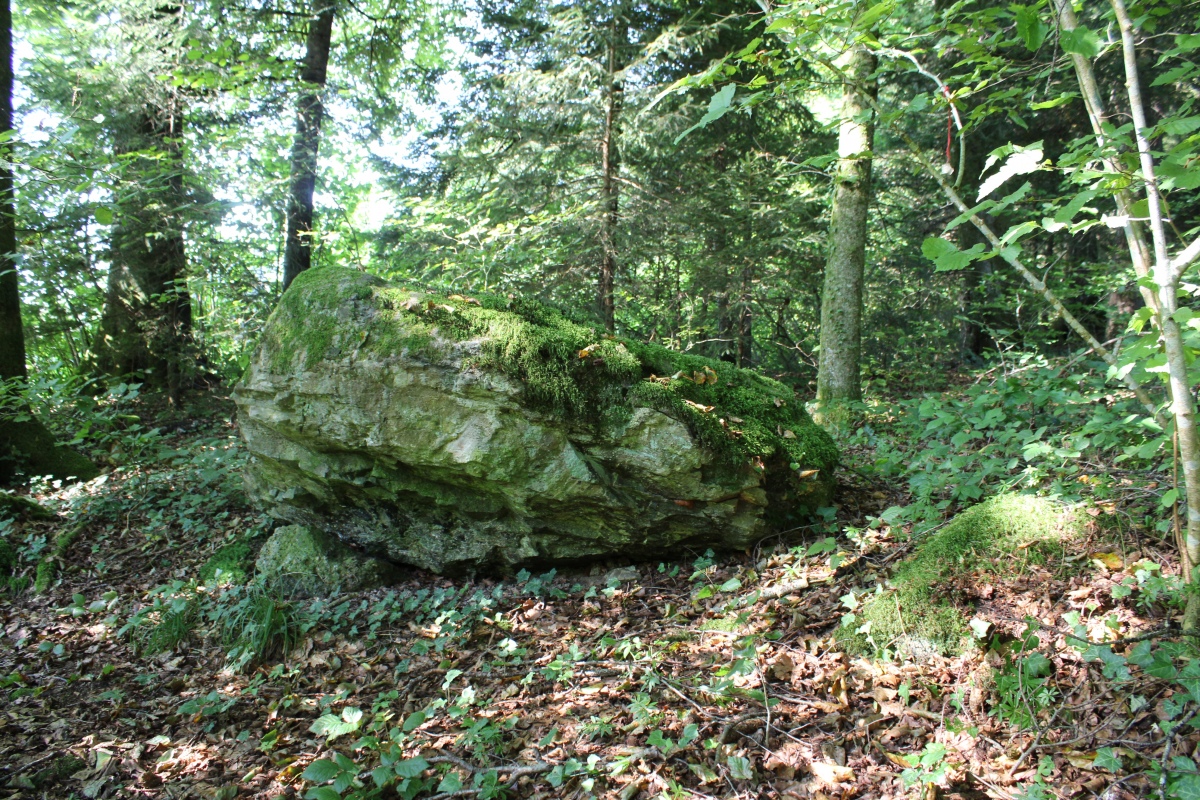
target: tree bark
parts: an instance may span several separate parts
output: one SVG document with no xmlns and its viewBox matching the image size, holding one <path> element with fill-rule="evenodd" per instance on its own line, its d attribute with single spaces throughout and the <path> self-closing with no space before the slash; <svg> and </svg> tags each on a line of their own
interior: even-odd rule
<svg viewBox="0 0 1200 800">
<path fill-rule="evenodd" d="M 604 129 L 601 140 L 601 166 L 602 176 L 601 199 L 601 260 L 598 278 L 598 303 L 601 319 L 606 329 L 611 332 L 615 330 L 615 309 L 614 290 L 617 265 L 616 234 L 619 218 L 620 191 L 618 181 L 620 170 L 620 156 L 618 143 L 620 120 L 623 102 L 623 84 L 619 77 L 617 36 L 619 27 L 615 9 L 610 26 Z"/>
<path fill-rule="evenodd" d="M 48 475 L 63 480 L 73 477 L 90 480 L 99 472 L 86 458 L 56 443 L 48 430 L 30 412 L 22 400 L 16 407 L 7 403 L 0 411 L 0 484 L 10 482 L 19 471 L 29 475 Z M 22 382 L 27 376 L 27 372 L 16 256 L 15 192 L 9 140 L 0 146 L 0 381 Z M 0 133 L 11 134 L 13 81 L 11 0 L 0 0 Z"/>
<path fill-rule="evenodd" d="M 1134 199 L 1127 188 L 1119 188 L 1114 191 L 1114 199 L 1118 213 L 1125 221 L 1122 228 L 1135 272 L 1139 279 L 1147 277 L 1151 272 L 1151 256 L 1142 223 L 1134 219 L 1130 211 Z M 1091 61 L 1081 54 L 1071 53 L 1071 57 L 1098 149 L 1104 153 L 1109 139 L 1102 128 L 1107 117 Z M 1070 0 L 1054 0 L 1060 27 L 1065 31 L 1073 31 L 1079 24 Z M 1146 305 L 1159 314 L 1159 297 L 1149 288 L 1139 284 L 1138 288 Z M 1102 159 L 1106 172 L 1120 176 L 1124 171 L 1111 154 Z"/>
<path fill-rule="evenodd" d="M 825 270 L 822 300 L 817 398 L 818 408 L 823 417 L 830 407 L 862 399 L 860 374 L 862 291 L 865 261 L 866 225 L 871 193 L 871 173 L 874 121 L 871 101 L 874 97 L 876 57 L 860 44 L 851 50 L 844 90 L 842 120 L 839 130 L 839 159 L 835 176 L 830 238 L 831 247 Z"/>
<path fill-rule="evenodd" d="M 307 33 L 305 62 L 301 75 L 303 86 L 298 102 L 297 126 L 291 154 L 289 198 L 287 212 L 287 230 L 284 258 L 283 289 L 287 289 L 296 276 L 310 268 L 313 236 L 313 201 L 316 181 L 318 157 L 324 111 L 322 97 L 326 84 L 333 25 L 337 7 L 337 0 L 315 0 L 318 4 Z"/>
<path fill-rule="evenodd" d="M 0 380 L 26 377 L 26 359 L 16 258 L 15 201 L 11 155 L 12 145 L 10 141 L 0 145 Z M 12 132 L 12 94 L 13 86 L 11 0 L 0 0 L 0 132 Z"/>
<path fill-rule="evenodd" d="M 187 262 L 181 210 L 189 204 L 183 177 L 182 135 L 184 121 L 182 103 L 174 92 L 164 107 L 141 112 L 136 129 L 123 137 L 115 152 L 128 164 L 117 199 L 118 208 L 112 238 L 107 293 L 97 354 L 100 370 L 116 377 L 142 372 L 147 385 L 166 390 L 172 403 L 180 399 L 192 366 L 192 311 L 187 282 Z"/>
</svg>

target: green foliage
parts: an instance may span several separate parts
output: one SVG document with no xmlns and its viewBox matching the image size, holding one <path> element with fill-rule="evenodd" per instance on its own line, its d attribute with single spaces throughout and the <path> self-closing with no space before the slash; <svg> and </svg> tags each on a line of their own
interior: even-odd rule
<svg viewBox="0 0 1200 800">
<path fill-rule="evenodd" d="M 1053 682 L 1053 662 L 1037 650 L 1040 643 L 1039 636 L 1028 630 L 1011 648 L 1002 668 L 994 675 L 994 686 L 997 702 L 993 710 L 995 715 L 1020 729 L 1036 728 L 1040 716 L 1058 699 L 1059 693 Z"/>
<path fill-rule="evenodd" d="M 190 639 L 196 626 L 200 620 L 200 609 L 201 597 L 196 593 L 196 584 L 177 581 L 170 584 L 157 587 L 149 593 L 150 603 L 137 610 L 119 631 L 119 635 L 127 636 L 136 651 L 142 654 L 151 655 L 173 651 L 183 642 Z"/>
<path fill-rule="evenodd" d="M 1112 477 L 1084 467 L 1090 461 L 1115 461 L 1147 466 L 1159 457 L 1166 438 L 1133 398 L 1106 387 L 1100 365 L 1083 364 L 1069 371 L 1035 354 L 1024 354 L 998 364 L 981 379 L 954 393 L 930 393 L 898 401 L 873 401 L 866 406 L 866 423 L 845 438 L 845 445 L 873 445 L 875 469 L 883 476 L 905 480 L 913 501 L 891 521 L 913 521 L 919 531 L 942 521 L 947 511 L 1009 489 L 1033 489 L 1071 501 L 1086 495 L 1104 499 Z"/>
<path fill-rule="evenodd" d="M 208 617 L 218 625 L 222 642 L 227 649 L 230 662 L 238 670 L 263 663 L 273 658 L 285 656 L 313 624 L 311 617 L 295 603 L 275 597 L 259 586 L 252 584 L 247 587 L 231 587 L 222 595 L 219 603 L 209 609 Z"/>
</svg>

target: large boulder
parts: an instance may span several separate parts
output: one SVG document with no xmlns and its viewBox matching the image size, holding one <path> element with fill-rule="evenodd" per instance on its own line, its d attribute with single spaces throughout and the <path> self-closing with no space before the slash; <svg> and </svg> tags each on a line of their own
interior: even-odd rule
<svg viewBox="0 0 1200 800">
<path fill-rule="evenodd" d="M 768 534 L 807 522 L 812 511 L 829 502 L 837 453 L 831 439 L 811 421 L 789 388 L 744 369 L 610 336 L 540 304 L 513 298 L 437 296 L 408 291 L 353 269 L 325 268 L 305 272 L 295 280 L 266 325 L 259 347 L 235 393 L 242 434 L 252 457 L 247 482 L 252 497 L 277 518 L 332 535 L 368 554 L 445 573 L 576 562 L 611 556 L 639 558 L 683 555 L 688 549 L 743 548 Z"/>
</svg>

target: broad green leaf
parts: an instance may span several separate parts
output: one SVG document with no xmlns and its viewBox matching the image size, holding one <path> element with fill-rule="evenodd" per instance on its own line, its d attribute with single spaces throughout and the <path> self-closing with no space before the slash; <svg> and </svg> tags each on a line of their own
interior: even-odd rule
<svg viewBox="0 0 1200 800">
<path fill-rule="evenodd" d="M 397 776 L 403 778 L 410 778 L 418 776 L 430 766 L 424 758 L 417 757 L 417 758 L 403 760 L 395 764 L 393 768 Z"/>
<path fill-rule="evenodd" d="M 113 211 L 109 208 L 104 206 L 97 206 L 94 210 L 93 214 L 98 224 L 103 225 L 111 225 L 113 221 L 114 217 Z"/>
<path fill-rule="evenodd" d="M 436 789 L 436 793 L 449 793 L 456 792 L 462 789 L 463 785 L 461 780 L 457 774 L 453 772 L 448 772 L 441 780 Z"/>
<path fill-rule="evenodd" d="M 1095 758 L 1093 762 L 1093 768 L 1106 770 L 1115 773 L 1119 771 L 1122 767 L 1122 761 L 1112 748 L 1106 747 L 1097 750 Z"/>
<path fill-rule="evenodd" d="M 305 795 L 306 800 L 341 800 L 341 795 L 330 787 L 326 786 L 312 787 Z"/>
<path fill-rule="evenodd" d="M 1093 59 L 1100 53 L 1102 46 L 1098 36 L 1086 27 L 1081 26 L 1069 31 L 1063 30 L 1060 39 L 1060 45 L 1065 52 L 1077 54 L 1089 59 Z"/>
<path fill-rule="evenodd" d="M 869 8 L 854 21 L 853 27 L 857 30 L 868 30 L 872 27 L 883 17 L 892 11 L 895 5 L 894 0 L 886 0 Z"/>
<path fill-rule="evenodd" d="M 1013 146 L 1013 151 L 998 170 L 986 179 L 980 187 L 977 202 L 984 199 L 1010 178 L 1015 176 L 1029 173 L 1040 169 L 1043 156 L 1041 142 L 1026 148 L 1018 146 Z"/>
<path fill-rule="evenodd" d="M 1069 223 L 1083 208 L 1086 204 L 1099 193 L 1094 190 L 1087 190 L 1077 195 L 1065 206 L 1054 214 L 1054 221 L 1061 223 Z"/>
<path fill-rule="evenodd" d="M 1200 48 L 1200 34 L 1185 34 L 1176 37 L 1175 42 L 1177 48 L 1184 51 L 1188 51 Z"/>
<path fill-rule="evenodd" d="M 1016 6 L 1015 11 L 1018 36 L 1022 39 L 1027 49 L 1036 52 L 1044 41 L 1049 28 L 1040 20 L 1037 10 L 1026 6 Z"/>
<path fill-rule="evenodd" d="M 1032 678 L 1039 678 L 1048 676 L 1052 672 L 1053 664 L 1047 657 L 1038 652 L 1033 652 L 1023 660 L 1023 672 L 1025 676 Z"/>
<path fill-rule="evenodd" d="M 326 759 L 320 759 L 311 763 L 301 776 L 304 779 L 314 783 L 324 783 L 337 777 L 343 771 L 332 760 Z"/>
<path fill-rule="evenodd" d="M 674 144 L 676 144 L 693 131 L 708 125 L 724 116 L 729 109 L 736 91 L 736 84 L 728 83 L 711 98 L 708 110 L 699 122 L 687 129 L 674 139 Z"/>
<path fill-rule="evenodd" d="M 961 251 L 953 243 L 938 237 L 930 237 L 925 239 L 922 245 L 922 253 L 928 258 L 934 262 L 936 271 L 941 272 L 963 269 L 983 254 L 986 248 L 982 243 L 977 244 L 967 251 Z"/>
<path fill-rule="evenodd" d="M 1077 92 L 1065 92 L 1052 100 L 1032 103 L 1030 107 L 1034 110 L 1042 110 L 1054 108 L 1062 105 L 1080 96 Z"/>
</svg>

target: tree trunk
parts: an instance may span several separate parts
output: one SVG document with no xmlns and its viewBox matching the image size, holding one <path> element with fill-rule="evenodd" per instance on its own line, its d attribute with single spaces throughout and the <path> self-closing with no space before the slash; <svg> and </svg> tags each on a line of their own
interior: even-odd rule
<svg viewBox="0 0 1200 800">
<path fill-rule="evenodd" d="M 1138 73 L 1134 25 L 1122 0 L 1110 0 L 1121 32 L 1127 92 L 1149 213 L 1153 252 L 1152 274 L 1158 290 L 1160 332 L 1168 368 L 1168 384 L 1186 501 L 1186 531 L 1181 549 L 1181 562 L 1186 580 L 1195 583 L 1200 575 L 1193 570 L 1200 564 L 1200 434 L 1196 422 L 1196 404 L 1188 372 L 1188 357 L 1180 326 L 1175 317 L 1178 306 L 1178 288 L 1186 261 L 1174 263 L 1169 251 L 1162 202 L 1156 178 L 1154 156 L 1146 133 L 1148 129 Z M 1184 623 L 1185 630 L 1200 630 L 1200 597 L 1193 591 L 1189 596 Z M 1131 245 L 1131 254 L 1136 262 L 1135 247 Z"/>
<path fill-rule="evenodd" d="M 614 291 L 617 256 L 615 239 L 619 218 L 620 191 L 618 181 L 620 170 L 620 156 L 618 143 L 623 102 L 623 84 L 619 76 L 617 32 L 625 29 L 618 24 L 618 11 L 614 8 L 610 26 L 606 95 L 605 118 L 601 141 L 602 194 L 601 199 L 601 261 L 598 279 L 598 303 L 602 321 L 608 331 L 615 331 L 615 310 Z"/>
<path fill-rule="evenodd" d="M 5 142 L 0 153 L 0 380 L 26 377 L 26 361 L 16 258 L 15 202 L 11 156 L 11 142 Z M 0 0 L 0 132 L 10 132 L 12 128 L 12 99 L 13 81 L 11 9 L 9 0 Z"/>
<path fill-rule="evenodd" d="M 752 285 L 752 268 L 749 260 L 744 266 L 741 273 L 741 288 L 738 306 L 738 327 L 736 361 L 737 366 L 743 368 L 751 368 L 753 361 L 753 333 L 751 301 Z"/>
<path fill-rule="evenodd" d="M 874 124 L 871 103 L 874 95 L 876 59 L 864 46 L 858 45 L 851 52 L 847 70 L 849 81 L 845 83 L 841 125 L 839 129 L 839 159 L 836 172 L 830 236 L 831 247 L 825 270 L 821 316 L 817 403 L 821 415 L 827 417 L 831 407 L 861 399 L 860 365 L 862 297 L 868 210 L 871 194 L 872 145 Z"/>
<path fill-rule="evenodd" d="M 101 370 L 114 376 L 143 373 L 147 385 L 166 390 L 172 403 L 179 400 L 192 366 L 192 311 L 187 283 L 187 263 L 181 210 L 189 203 L 183 177 L 182 151 L 183 109 L 177 94 L 172 94 L 165 107 L 143 111 L 136 130 L 124 137 L 116 149 L 127 165 L 117 201 L 117 218 L 112 237 L 106 304 L 101 324 L 102 337 L 96 353 Z"/>
<path fill-rule="evenodd" d="M 19 471 L 29 475 L 49 475 L 61 479 L 72 477 L 90 479 L 98 473 L 95 467 L 81 455 L 56 444 L 51 434 L 40 422 L 28 415 L 26 405 L 14 406 L 6 403 L 0 411 L 0 483 L 8 483 Z M 21 381 L 27 377 L 16 254 L 15 194 L 11 161 L 11 143 L 7 140 L 0 148 L 0 381 Z M 0 0 L 0 133 L 10 133 L 12 129 L 12 101 L 13 79 L 12 50 L 12 21 L 10 0 Z M 17 418 L 5 418 L 14 413 Z"/>
<path fill-rule="evenodd" d="M 326 84 L 333 24 L 337 6 L 336 0 L 315 0 L 319 5 L 309 25 L 304 66 L 301 75 L 303 86 L 298 102 L 297 124 L 291 156 L 291 177 L 287 216 L 287 234 L 284 259 L 283 290 L 287 289 L 296 276 L 310 268 L 313 232 L 313 207 L 321 129 L 324 113 L 322 97 Z"/>
</svg>

